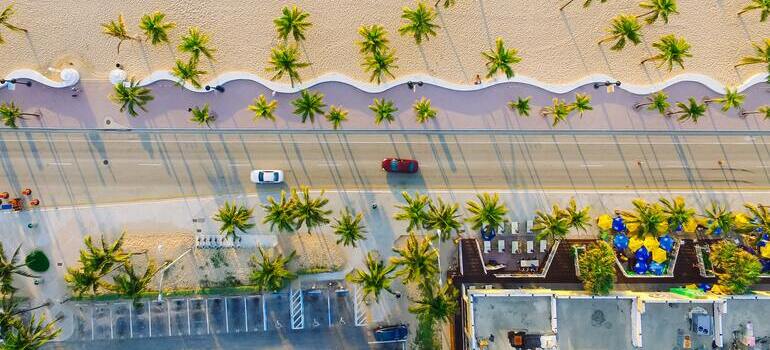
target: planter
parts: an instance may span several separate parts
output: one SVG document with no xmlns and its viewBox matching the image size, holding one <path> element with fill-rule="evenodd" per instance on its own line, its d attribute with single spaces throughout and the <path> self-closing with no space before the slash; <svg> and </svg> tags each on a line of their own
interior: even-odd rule
<svg viewBox="0 0 770 350">
<path fill-rule="evenodd" d="M 673 239 L 673 244 L 671 249 L 667 256 L 667 260 L 663 264 L 665 267 L 665 273 L 659 274 L 650 273 L 649 269 L 645 274 L 638 274 L 626 266 L 624 261 L 621 261 L 621 255 L 624 255 L 625 251 L 618 251 L 613 245 L 613 249 L 615 252 L 615 260 L 618 267 L 624 277 L 639 279 L 650 278 L 673 278 L 677 259 L 679 254 L 679 250 L 682 244 L 682 239 L 672 237 Z"/>
</svg>

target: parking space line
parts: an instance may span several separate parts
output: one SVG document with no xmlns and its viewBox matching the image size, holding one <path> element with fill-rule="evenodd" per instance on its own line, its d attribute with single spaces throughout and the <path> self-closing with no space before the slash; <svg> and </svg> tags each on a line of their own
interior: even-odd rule
<svg viewBox="0 0 770 350">
<path fill-rule="evenodd" d="M 114 338 L 113 329 L 112 308 L 107 304 L 106 303 L 105 307 L 108 308 L 109 314 L 110 334 L 110 339 L 112 339 Z"/>
<path fill-rule="evenodd" d="M 263 322 L 263 330 L 266 331 L 267 331 L 267 324 L 266 307 L 264 295 L 263 293 L 260 298 L 262 304 Z"/>
<path fill-rule="evenodd" d="M 327 297 L 327 308 L 328 324 L 330 328 L 332 325 L 331 305 L 330 300 L 330 294 L 328 290 L 327 291 L 326 295 Z"/>
<path fill-rule="evenodd" d="M 226 333 L 229 333 L 229 329 L 228 310 L 227 299 L 225 296 L 224 301 L 225 318 L 226 328 Z"/>
<path fill-rule="evenodd" d="M 206 320 L 207 330 L 207 334 L 210 334 L 210 327 L 208 309 L 208 299 L 204 299 L 205 311 Z"/>
<path fill-rule="evenodd" d="M 247 301 L 246 296 L 242 296 L 242 297 L 244 308 L 245 324 L 246 330 L 244 331 L 248 332 L 248 314 Z"/>
<path fill-rule="evenodd" d="M 186 299 L 187 317 L 188 331 L 188 335 L 191 335 L 191 324 L 190 313 L 190 309 L 189 305 L 190 303 L 190 299 L 188 298 Z"/>
<path fill-rule="evenodd" d="M 129 303 L 128 302 L 129 308 L 129 322 L 130 338 L 133 338 L 133 331 L 132 318 L 133 306 L 133 302 Z"/>
<path fill-rule="evenodd" d="M 147 307 L 148 315 L 149 333 L 149 337 L 152 337 L 152 311 L 151 313 L 152 307 L 152 301 L 149 301 L 148 304 L 148 309 Z"/>
<path fill-rule="evenodd" d="M 170 337 L 172 335 L 171 324 L 171 317 L 170 306 L 170 302 L 167 298 L 166 300 L 167 310 L 168 328 L 168 333 Z"/>
<path fill-rule="evenodd" d="M 93 341 L 95 336 L 94 323 L 94 308 L 92 307 L 90 307 L 91 315 L 91 340 Z"/>
</svg>

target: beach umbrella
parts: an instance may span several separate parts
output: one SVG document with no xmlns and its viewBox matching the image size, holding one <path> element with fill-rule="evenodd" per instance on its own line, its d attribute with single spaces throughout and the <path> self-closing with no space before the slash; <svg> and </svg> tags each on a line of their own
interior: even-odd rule
<svg viewBox="0 0 770 350">
<path fill-rule="evenodd" d="M 111 84 L 115 85 L 121 83 L 123 83 L 127 78 L 127 73 L 122 69 L 113 69 L 113 70 L 109 72 L 109 80 Z"/>
<path fill-rule="evenodd" d="M 629 237 L 623 234 L 618 234 L 616 235 L 615 235 L 613 240 L 613 244 L 617 250 L 622 251 L 628 248 L 629 242 Z"/>
<path fill-rule="evenodd" d="M 634 271 L 638 274 L 645 274 L 648 270 L 649 267 L 647 263 L 643 261 L 637 261 L 635 265 L 634 266 Z"/>
<path fill-rule="evenodd" d="M 744 213 L 736 213 L 734 217 L 734 221 L 735 227 L 739 229 L 744 227 L 745 225 L 749 223 L 749 220 Z"/>
<path fill-rule="evenodd" d="M 650 254 L 646 247 L 642 247 L 635 251 L 635 256 L 637 260 L 637 261 L 641 261 L 646 262 L 650 259 Z"/>
<path fill-rule="evenodd" d="M 605 214 L 598 216 L 597 223 L 597 227 L 598 227 L 602 230 L 609 230 L 611 227 L 612 229 L 613 221 L 612 217 L 606 214 Z"/>
<path fill-rule="evenodd" d="M 655 262 L 651 262 L 649 265 L 649 270 L 652 274 L 660 276 L 664 273 L 665 266 L 663 264 Z"/>
<path fill-rule="evenodd" d="M 762 273 L 766 273 L 770 272 L 770 259 L 760 259 L 760 263 L 762 264 Z"/>
<path fill-rule="evenodd" d="M 625 226 L 623 219 L 619 216 L 617 216 L 613 218 L 612 225 L 612 229 L 616 232 L 622 232 L 626 230 L 626 224 Z"/>
<path fill-rule="evenodd" d="M 704 290 L 702 291 L 707 292 L 712 289 L 712 284 L 706 283 L 701 283 L 697 285 L 699 289 Z"/>
<path fill-rule="evenodd" d="M 652 260 L 655 262 L 663 264 L 667 259 L 667 252 L 664 250 L 660 248 L 655 248 L 652 252 Z"/>
<path fill-rule="evenodd" d="M 697 221 L 693 218 L 690 218 L 685 224 L 683 227 L 683 230 L 688 233 L 692 233 L 696 230 L 698 225 Z"/>
<path fill-rule="evenodd" d="M 713 231 L 713 235 L 717 236 L 721 235 L 723 230 L 722 229 L 721 227 L 716 227 Z"/>
<path fill-rule="evenodd" d="M 654 249 L 659 247 L 659 243 L 657 239 L 651 235 L 646 235 L 643 242 L 644 247 L 646 247 L 648 251 L 653 251 Z"/>
<path fill-rule="evenodd" d="M 482 227 L 481 232 L 482 239 L 486 241 L 492 241 L 496 235 L 496 233 L 494 229 L 490 227 L 486 230 Z"/>
<path fill-rule="evenodd" d="M 637 223 L 630 223 L 626 225 L 627 231 L 630 233 L 634 233 L 638 230 L 639 224 Z"/>
<path fill-rule="evenodd" d="M 763 247 L 767 245 L 767 240 L 762 239 L 757 242 L 757 247 Z"/>
<path fill-rule="evenodd" d="M 643 246 L 643 241 L 637 237 L 636 236 L 632 236 L 629 241 L 628 247 L 631 251 L 636 252 L 639 248 Z"/>
<path fill-rule="evenodd" d="M 766 245 L 761 247 L 760 248 L 760 255 L 761 257 L 766 259 L 770 259 L 770 245 Z"/>
<path fill-rule="evenodd" d="M 668 235 L 663 235 L 665 236 L 660 237 L 658 241 L 659 241 L 660 248 L 668 252 L 672 250 L 673 245 L 674 241 L 673 238 Z"/>
</svg>

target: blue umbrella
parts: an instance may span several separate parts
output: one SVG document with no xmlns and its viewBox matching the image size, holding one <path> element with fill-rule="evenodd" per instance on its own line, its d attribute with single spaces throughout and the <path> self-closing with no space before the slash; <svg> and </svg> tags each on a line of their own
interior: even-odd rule
<svg viewBox="0 0 770 350">
<path fill-rule="evenodd" d="M 649 267 L 645 262 L 641 261 L 637 261 L 635 265 L 634 266 L 634 271 L 638 274 L 645 274 L 647 271 Z"/>
<path fill-rule="evenodd" d="M 492 241 L 496 234 L 495 230 L 489 226 L 486 231 L 482 226 L 481 233 L 482 239 L 486 241 Z"/>
<path fill-rule="evenodd" d="M 664 271 L 664 265 L 653 261 L 653 262 L 650 263 L 649 267 L 649 271 L 655 275 L 662 275 Z"/>
<path fill-rule="evenodd" d="M 642 246 L 642 247 L 638 249 L 635 253 L 635 258 L 636 256 L 637 261 L 641 261 L 645 263 L 649 260 L 650 256 L 650 254 L 646 247 Z"/>
<path fill-rule="evenodd" d="M 623 219 L 619 216 L 617 216 L 613 218 L 612 229 L 616 232 L 623 232 L 626 230 L 626 226 L 623 221 Z"/>
<path fill-rule="evenodd" d="M 674 241 L 673 238 L 668 235 L 663 236 L 659 238 L 660 247 L 667 252 L 670 252 L 673 246 Z"/>
<path fill-rule="evenodd" d="M 719 226 L 715 228 L 713 232 L 713 235 L 717 235 L 715 236 L 721 235 L 722 231 L 723 231 L 721 226 Z"/>
<path fill-rule="evenodd" d="M 760 240 L 757 244 L 757 247 L 761 247 L 766 246 L 768 241 L 763 239 L 764 240 Z"/>
<path fill-rule="evenodd" d="M 618 234 L 616 235 L 615 235 L 613 240 L 613 244 L 617 250 L 621 251 L 625 250 L 628 246 L 629 242 L 629 237 L 623 234 Z"/>
<path fill-rule="evenodd" d="M 704 290 L 702 291 L 707 292 L 711 290 L 712 288 L 712 284 L 705 283 L 701 283 L 697 285 L 699 289 Z"/>
<path fill-rule="evenodd" d="M 762 273 L 766 273 L 770 272 L 770 259 L 760 259 L 760 263 L 762 264 Z"/>
</svg>

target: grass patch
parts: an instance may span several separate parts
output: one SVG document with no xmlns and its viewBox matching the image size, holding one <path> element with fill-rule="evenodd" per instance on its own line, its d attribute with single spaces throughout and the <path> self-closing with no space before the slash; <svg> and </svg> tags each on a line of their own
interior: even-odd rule
<svg viewBox="0 0 770 350">
<path fill-rule="evenodd" d="M 255 286 L 246 285 L 248 286 L 226 287 L 217 287 L 194 289 L 184 289 L 168 291 L 163 293 L 163 297 L 184 297 L 197 296 L 220 295 L 260 294 L 260 290 Z M 73 297 L 72 300 L 83 301 L 111 301 L 125 298 L 124 296 L 116 293 L 107 293 L 94 296 Z M 157 298 L 158 292 L 155 291 L 151 292 L 146 292 L 141 294 L 141 298 Z"/>
<path fill-rule="evenodd" d="M 306 275 L 324 273 L 340 271 L 342 266 L 338 266 L 314 266 L 306 268 L 298 269 L 296 272 L 297 275 Z"/>
</svg>

